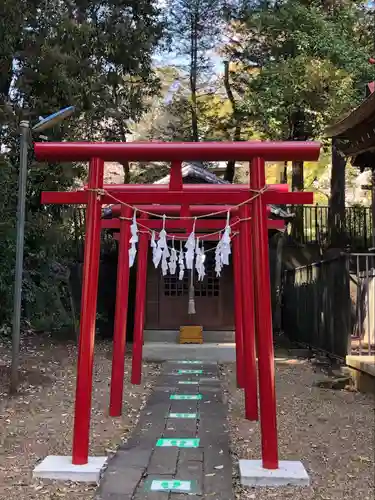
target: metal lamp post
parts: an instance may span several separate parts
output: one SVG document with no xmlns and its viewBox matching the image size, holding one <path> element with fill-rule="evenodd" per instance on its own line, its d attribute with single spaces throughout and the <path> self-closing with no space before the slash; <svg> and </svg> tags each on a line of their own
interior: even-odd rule
<svg viewBox="0 0 375 500">
<path fill-rule="evenodd" d="M 72 115 L 75 109 L 72 105 L 59 111 L 45 118 L 41 118 L 39 122 L 30 129 L 30 125 L 29 121 L 24 120 L 20 122 L 20 164 L 18 194 L 17 219 L 16 261 L 15 268 L 14 297 L 13 323 L 12 328 L 12 356 L 10 386 L 10 393 L 16 393 L 18 386 L 18 379 L 20 340 L 21 306 L 24 245 L 25 208 L 28 159 L 28 148 L 30 133 L 34 132 L 38 133 L 52 127 L 66 118 Z"/>
</svg>

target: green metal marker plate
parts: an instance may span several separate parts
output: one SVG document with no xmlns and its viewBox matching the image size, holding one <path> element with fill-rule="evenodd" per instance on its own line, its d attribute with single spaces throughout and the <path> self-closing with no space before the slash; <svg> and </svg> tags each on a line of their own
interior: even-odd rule
<svg viewBox="0 0 375 500">
<path fill-rule="evenodd" d="M 195 448 L 199 447 L 200 439 L 198 438 L 174 438 L 176 439 L 168 438 L 161 438 L 157 440 L 156 446 L 159 447 L 167 447 L 190 448 Z"/>
<path fill-rule="evenodd" d="M 169 480 L 165 479 L 155 479 L 151 480 L 146 480 L 144 487 L 145 491 L 152 492 L 162 491 L 180 493 L 193 494 L 198 492 L 197 482 L 193 481 L 173 479 Z"/>
<path fill-rule="evenodd" d="M 184 370 L 181 369 L 176 373 L 181 374 L 192 374 L 199 375 L 203 374 L 203 370 L 188 370 L 190 369 Z"/>
<path fill-rule="evenodd" d="M 168 418 L 175 418 L 180 419 L 178 418 L 185 419 L 195 419 L 199 416 L 198 415 L 197 413 L 170 413 L 168 416 Z"/>
<path fill-rule="evenodd" d="M 179 381 L 178 384 L 183 385 L 198 385 L 198 381 L 189 381 L 185 380 L 187 381 Z"/>
<path fill-rule="evenodd" d="M 181 360 L 183 361 L 178 361 L 179 364 L 202 364 L 202 361 L 196 360 Z"/>
<path fill-rule="evenodd" d="M 195 395 L 189 394 L 174 394 L 170 395 L 170 400 L 200 400 L 202 399 L 202 395 L 200 394 L 193 394 Z"/>
</svg>

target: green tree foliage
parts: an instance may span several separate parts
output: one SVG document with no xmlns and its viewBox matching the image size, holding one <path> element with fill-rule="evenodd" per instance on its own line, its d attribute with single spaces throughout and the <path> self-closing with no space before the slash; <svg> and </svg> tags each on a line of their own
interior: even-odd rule
<svg viewBox="0 0 375 500">
<path fill-rule="evenodd" d="M 347 0 L 320 1 L 314 0 L 288 0 L 271 2 L 266 0 L 259 0 L 254 2 L 245 1 L 231 27 L 231 40 L 226 49 L 227 56 L 241 64 L 246 71 L 237 78 L 237 89 L 242 94 L 243 111 L 265 138 L 291 140 L 306 140 L 320 137 L 325 127 L 344 113 L 352 109 L 364 96 L 365 84 L 374 78 L 374 68 L 367 62 L 373 47 L 373 21 L 367 2 Z M 341 205 L 330 209 L 335 213 L 343 212 L 344 196 L 345 162 L 334 153 L 332 164 L 332 200 Z M 293 165 L 292 178 L 292 189 L 299 190 L 304 189 L 304 163 L 295 161 Z M 295 235 L 302 231 L 302 217 L 296 216 Z"/>
<path fill-rule="evenodd" d="M 351 108 L 363 98 L 365 84 L 374 77 L 374 71 L 367 60 L 371 53 L 372 41 L 370 26 L 370 14 L 361 3 L 352 1 L 328 2 L 301 0 L 288 0 L 281 2 L 272 2 L 260 0 L 244 6 L 237 19 L 232 25 L 231 41 L 228 45 L 227 52 L 232 59 L 240 62 L 245 70 L 237 79 L 237 87 L 243 97 L 244 107 L 248 117 L 267 138 L 301 140 L 319 137 L 327 124 Z"/>
<path fill-rule="evenodd" d="M 46 1 L 3 0 L 0 19 L 0 134 L 1 154 L 0 182 L 5 195 L 0 202 L 0 253 L 2 261 L 0 268 L 0 294 L 7 299 L 0 302 L 0 324 L 10 320 L 15 244 L 15 223 L 19 149 L 18 138 L 18 124 L 21 119 L 29 119 L 33 124 L 39 118 L 68 105 L 74 105 L 78 109 L 75 116 L 47 133 L 49 139 L 97 140 L 125 140 L 129 120 L 137 121 L 145 111 L 149 100 L 159 90 L 159 82 L 152 69 L 152 57 L 162 34 L 163 24 L 157 1 L 144 0 L 57 0 Z M 68 321 L 64 311 L 69 310 L 66 287 L 69 266 L 77 259 L 77 241 L 81 225 L 73 225 L 72 213 L 67 214 L 65 207 L 41 207 L 40 202 L 41 190 L 69 190 L 86 174 L 83 166 L 78 164 L 51 164 L 37 163 L 30 154 L 25 250 L 24 297 L 24 311 L 34 327 L 48 328 L 52 323 L 58 326 Z"/>
</svg>

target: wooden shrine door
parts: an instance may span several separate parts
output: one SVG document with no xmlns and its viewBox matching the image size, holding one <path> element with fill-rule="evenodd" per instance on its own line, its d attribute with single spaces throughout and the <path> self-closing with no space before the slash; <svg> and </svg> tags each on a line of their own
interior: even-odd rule
<svg viewBox="0 0 375 500">
<path fill-rule="evenodd" d="M 162 276 L 160 269 L 156 270 L 157 275 L 149 268 L 151 282 L 147 295 L 147 305 L 146 328 L 166 330 L 178 330 L 181 325 L 201 325 L 206 330 L 225 330 L 233 328 L 233 289 L 232 270 L 231 266 L 225 266 L 220 277 L 216 277 L 215 271 L 214 250 L 206 253 L 206 276 L 202 282 L 197 281 L 197 274 L 194 269 L 194 295 L 196 314 L 188 315 L 189 285 L 191 277 L 191 271 L 185 270 L 184 280 L 178 280 L 178 274 Z M 157 291 L 158 301 L 154 299 Z"/>
</svg>

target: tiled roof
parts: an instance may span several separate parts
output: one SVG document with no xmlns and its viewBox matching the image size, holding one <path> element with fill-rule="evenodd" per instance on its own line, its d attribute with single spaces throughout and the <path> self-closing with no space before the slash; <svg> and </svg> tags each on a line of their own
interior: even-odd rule
<svg viewBox="0 0 375 500">
<path fill-rule="evenodd" d="M 228 182 L 220 178 L 199 163 L 195 163 L 191 162 L 192 163 L 187 163 L 183 164 L 182 169 L 182 177 L 184 178 L 189 176 L 198 178 L 203 180 L 208 183 L 215 184 L 228 184 Z M 170 174 L 157 181 L 153 184 L 169 184 Z"/>
<path fill-rule="evenodd" d="M 191 162 L 187 163 L 184 163 L 182 167 L 182 178 L 193 177 L 201 180 L 208 183 L 213 184 L 229 184 L 229 182 L 220 178 L 212 172 L 209 171 L 209 169 L 204 167 L 201 163 L 197 162 Z M 280 207 L 275 205 L 270 205 L 271 209 L 271 217 L 275 219 L 284 219 L 288 220 L 294 217 L 294 215 L 284 210 Z M 154 182 L 154 184 L 169 184 L 170 175 L 168 175 Z M 103 216 L 106 218 L 111 218 L 111 207 L 106 207 L 103 212 Z"/>
</svg>

